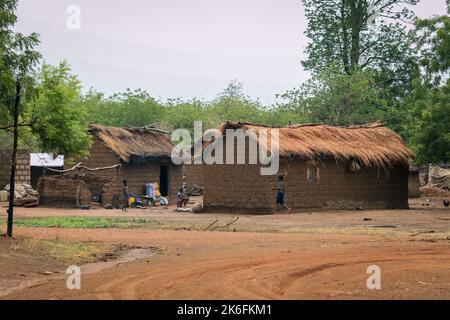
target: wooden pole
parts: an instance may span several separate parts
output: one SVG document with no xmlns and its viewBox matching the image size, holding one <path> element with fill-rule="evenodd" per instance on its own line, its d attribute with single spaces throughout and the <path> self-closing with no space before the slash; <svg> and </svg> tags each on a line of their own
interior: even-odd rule
<svg viewBox="0 0 450 320">
<path fill-rule="evenodd" d="M 9 196 L 8 221 L 7 222 L 7 236 L 12 238 L 13 232 L 13 213 L 14 203 L 15 187 L 16 165 L 17 158 L 18 138 L 18 127 L 19 109 L 21 90 L 21 86 L 19 81 L 17 81 L 16 86 L 16 95 L 14 105 L 14 122 L 13 137 L 14 135 L 13 149 L 11 163 L 10 185 Z"/>
</svg>

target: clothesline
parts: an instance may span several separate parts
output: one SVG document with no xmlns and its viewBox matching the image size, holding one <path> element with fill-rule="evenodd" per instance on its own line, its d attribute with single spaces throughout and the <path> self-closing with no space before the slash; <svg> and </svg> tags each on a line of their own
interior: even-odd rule
<svg viewBox="0 0 450 320">
<path fill-rule="evenodd" d="M 79 163 L 70 169 L 60 170 L 44 166 L 44 169 L 47 170 L 58 173 L 65 173 L 79 169 L 84 169 L 88 171 L 97 171 L 115 169 L 121 167 L 121 164 L 117 164 L 112 166 L 103 167 L 91 168 L 84 166 L 82 162 Z"/>
</svg>

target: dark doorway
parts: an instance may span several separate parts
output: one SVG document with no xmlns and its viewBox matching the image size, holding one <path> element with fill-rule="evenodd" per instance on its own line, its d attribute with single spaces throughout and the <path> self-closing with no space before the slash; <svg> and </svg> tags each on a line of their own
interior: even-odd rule
<svg viewBox="0 0 450 320">
<path fill-rule="evenodd" d="M 160 191 L 162 196 L 167 197 L 168 195 L 168 167 L 166 166 L 160 166 Z"/>
<path fill-rule="evenodd" d="M 36 166 L 32 166 L 30 167 L 31 175 L 31 185 L 35 190 L 37 187 L 38 181 L 40 177 L 42 177 L 44 167 Z M 61 174 L 48 170 L 46 170 L 46 176 L 55 175 Z M 62 167 L 47 167 L 53 169 L 61 170 L 65 169 Z"/>
</svg>

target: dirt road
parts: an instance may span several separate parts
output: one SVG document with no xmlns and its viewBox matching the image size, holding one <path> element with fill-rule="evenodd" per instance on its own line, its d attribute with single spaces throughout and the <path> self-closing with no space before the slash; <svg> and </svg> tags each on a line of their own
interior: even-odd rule
<svg viewBox="0 0 450 320">
<path fill-rule="evenodd" d="M 318 298 L 329 299 L 450 299 L 450 243 L 446 238 L 429 240 L 418 237 L 393 237 L 317 234 L 176 231 L 166 230 L 95 229 L 89 231 L 78 229 L 56 229 L 18 228 L 18 233 L 28 236 L 44 235 L 49 238 L 117 243 L 129 243 L 156 246 L 164 252 L 145 260 L 121 264 L 98 273 L 83 275 L 81 290 L 67 290 L 65 279 L 47 281 L 42 284 L 16 292 L 6 297 L 12 299 L 314 299 Z M 381 269 L 381 290 L 368 290 L 365 282 L 369 276 L 366 272 L 368 265 L 378 265 Z"/>
</svg>

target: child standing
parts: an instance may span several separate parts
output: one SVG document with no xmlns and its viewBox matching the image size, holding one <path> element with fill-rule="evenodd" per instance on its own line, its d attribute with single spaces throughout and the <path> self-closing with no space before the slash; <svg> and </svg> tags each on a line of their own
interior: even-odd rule
<svg viewBox="0 0 450 320">
<path fill-rule="evenodd" d="M 129 193 L 127 181 L 126 179 L 123 180 L 122 195 L 122 211 L 127 211 L 127 209 L 129 202 Z"/>
</svg>

